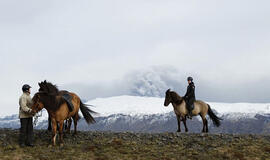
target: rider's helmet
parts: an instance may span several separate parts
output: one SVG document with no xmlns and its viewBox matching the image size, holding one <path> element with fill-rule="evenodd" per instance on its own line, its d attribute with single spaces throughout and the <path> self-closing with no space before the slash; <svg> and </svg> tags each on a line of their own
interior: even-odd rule
<svg viewBox="0 0 270 160">
<path fill-rule="evenodd" d="M 188 77 L 187 80 L 188 81 L 193 81 L 193 78 L 192 77 Z"/>
<path fill-rule="evenodd" d="M 26 84 L 24 84 L 22 88 L 22 91 L 25 92 L 29 91 L 30 88 L 32 88 L 30 85 Z"/>
</svg>

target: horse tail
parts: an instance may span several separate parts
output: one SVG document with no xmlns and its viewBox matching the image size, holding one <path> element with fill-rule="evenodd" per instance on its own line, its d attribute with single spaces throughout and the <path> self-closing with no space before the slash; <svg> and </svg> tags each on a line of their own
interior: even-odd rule
<svg viewBox="0 0 270 160">
<path fill-rule="evenodd" d="M 95 123 L 96 122 L 92 115 L 91 116 L 91 112 L 92 114 L 96 114 L 97 113 L 93 111 L 86 106 L 89 106 L 81 102 L 83 101 L 80 101 L 80 102 L 80 109 L 83 115 L 83 116 L 88 124 Z"/>
<path fill-rule="evenodd" d="M 210 106 L 211 105 L 207 104 L 208 106 L 208 114 L 210 118 L 213 122 L 214 125 L 218 127 L 220 126 L 221 122 L 220 122 L 222 119 L 218 117 L 217 116 L 213 111 Z"/>
</svg>

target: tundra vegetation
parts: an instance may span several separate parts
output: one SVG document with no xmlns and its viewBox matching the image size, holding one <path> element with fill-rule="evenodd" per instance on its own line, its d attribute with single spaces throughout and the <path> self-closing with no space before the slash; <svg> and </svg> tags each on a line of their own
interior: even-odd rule
<svg viewBox="0 0 270 160">
<path fill-rule="evenodd" d="M 11 159 L 22 160 L 26 159 L 30 160 L 71 159 L 80 159 L 85 160 L 98 159 L 102 160 L 113 159 L 144 159 L 148 160 L 163 159 L 232 159 L 238 159 L 242 160 L 247 159 L 269 159 L 270 155 L 270 135 L 249 135 L 227 134 L 175 133 L 152 133 L 108 132 L 99 132 L 89 131 L 85 132 L 79 131 L 77 135 L 67 134 L 65 136 L 65 145 L 61 148 L 59 144 L 54 147 L 49 147 L 51 140 L 51 133 L 44 130 L 35 130 L 35 148 L 30 147 L 20 148 L 18 142 L 19 131 L 10 129 L 0 129 L 0 159 Z"/>
</svg>

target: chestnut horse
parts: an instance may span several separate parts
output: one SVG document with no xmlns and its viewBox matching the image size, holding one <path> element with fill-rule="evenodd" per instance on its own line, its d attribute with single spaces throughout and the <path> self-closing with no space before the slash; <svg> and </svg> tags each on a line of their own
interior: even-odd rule
<svg viewBox="0 0 270 160">
<path fill-rule="evenodd" d="M 46 80 L 43 82 L 38 83 L 39 87 L 40 85 L 39 92 L 46 92 L 52 94 L 63 94 L 67 92 L 68 91 L 63 90 L 59 91 L 56 85 L 51 84 L 53 83 L 47 82 Z M 64 131 L 65 129 L 67 133 L 70 133 L 71 123 L 72 125 L 72 119 L 70 118 L 71 119 L 67 119 L 64 124 Z M 51 131 L 52 129 L 51 122 L 51 118 L 48 112 L 48 129 L 46 130 Z M 76 134 L 76 133 L 77 132 L 73 133 Z M 80 117 L 79 118 L 80 120 Z"/>
<path fill-rule="evenodd" d="M 185 131 L 188 132 L 188 129 L 186 125 L 186 117 L 188 113 L 188 109 L 187 111 L 185 100 L 175 92 L 168 89 L 166 92 L 165 103 L 164 101 L 164 106 L 168 106 L 171 102 L 172 103 L 177 119 L 178 124 L 178 128 L 177 132 L 181 132 L 180 124 L 182 120 L 185 126 Z M 194 103 L 194 108 L 192 111 L 192 115 L 195 116 L 200 115 L 202 119 L 203 124 L 203 128 L 202 132 L 208 132 L 208 122 L 206 118 L 207 113 L 208 114 L 214 125 L 218 127 L 220 126 L 220 122 L 222 119 L 216 116 L 210 107 L 210 105 L 202 101 L 198 100 L 197 99 Z"/>
<path fill-rule="evenodd" d="M 58 91 L 58 89 L 55 85 L 51 85 L 51 83 L 47 83 L 45 80 L 42 85 L 39 84 L 41 88 L 39 89 L 40 91 L 34 95 L 33 100 L 32 110 L 36 113 L 44 108 L 47 110 L 51 118 L 52 126 L 52 143 L 54 147 L 56 144 L 56 138 L 57 126 L 59 126 L 60 146 L 63 146 L 63 131 L 64 121 L 68 119 L 73 118 L 74 124 L 74 131 L 76 134 L 77 128 L 77 122 L 79 118 L 79 113 L 78 115 L 79 109 L 80 109 L 83 115 L 83 116 L 88 124 L 95 123 L 95 121 L 91 113 L 95 113 L 95 112 L 89 109 L 86 104 L 83 104 L 80 98 L 74 93 L 69 92 L 65 91 L 57 92 L 53 93 L 48 90 L 53 89 L 53 90 Z M 72 103 L 74 107 L 73 111 L 69 111 L 68 105 L 62 96 L 64 92 L 72 97 Z"/>
</svg>

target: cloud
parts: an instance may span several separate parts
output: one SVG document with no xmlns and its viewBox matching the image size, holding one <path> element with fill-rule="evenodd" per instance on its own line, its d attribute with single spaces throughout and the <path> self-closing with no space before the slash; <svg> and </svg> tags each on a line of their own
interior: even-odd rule
<svg viewBox="0 0 270 160">
<path fill-rule="evenodd" d="M 138 70 L 133 70 L 126 74 L 120 79 L 100 83 L 88 84 L 76 84 L 64 85 L 63 88 L 78 92 L 83 98 L 88 100 L 100 97 L 107 97 L 123 95 L 145 96 L 154 97 L 164 97 L 166 90 L 170 88 L 183 96 L 185 94 L 187 85 L 186 78 L 189 76 L 193 76 L 195 82 L 197 99 L 213 102 L 226 102 L 230 103 L 237 102 L 260 102 L 262 103 L 269 102 L 270 88 L 270 78 L 266 77 L 261 79 L 253 80 L 254 79 L 249 80 L 232 82 L 230 79 L 234 77 L 229 77 L 226 79 L 221 80 L 214 77 L 205 78 L 195 74 L 190 74 L 187 72 L 182 72 L 174 67 L 172 66 L 155 66 Z"/>
<path fill-rule="evenodd" d="M 18 107 L 17 100 L 21 93 L 20 87 L 25 83 L 32 84 L 34 93 L 37 89 L 37 82 L 46 79 L 50 80 L 63 87 L 74 90 L 84 97 L 89 98 L 125 94 L 131 94 L 154 95 L 162 95 L 162 90 L 167 87 L 173 87 L 183 95 L 185 91 L 185 77 L 192 74 L 196 80 L 198 98 L 214 101 L 236 102 L 240 101 L 269 102 L 269 74 L 267 70 L 270 66 L 269 60 L 270 26 L 270 21 L 266 21 L 270 14 L 269 6 L 270 2 L 265 0 L 258 2 L 247 0 L 234 1 L 230 0 L 221 2 L 206 1 L 202 2 L 198 1 L 168 0 L 170 1 L 152 0 L 147 1 L 139 0 L 135 1 L 117 0 L 113 1 L 103 0 L 95 1 L 84 0 L 77 2 L 68 0 L 50 1 L 39 1 L 27 0 L 23 2 L 16 0 L 0 1 L 0 85 L 1 91 L 0 96 L 5 98 L 0 101 L 0 105 L 10 109 L 14 112 Z M 150 66 L 173 66 L 163 70 L 177 69 L 177 76 L 173 75 L 174 71 L 167 71 L 163 73 L 162 69 L 154 69 Z"/>
<path fill-rule="evenodd" d="M 129 93 L 133 95 L 145 96 L 156 97 L 164 97 L 165 91 L 170 88 L 175 89 L 182 87 L 183 77 L 174 67 L 160 67 L 156 66 L 147 69 L 138 71 L 134 71 L 126 75 L 124 79 L 125 79 L 127 84 Z"/>
<path fill-rule="evenodd" d="M 106 97 L 122 95 L 146 96 L 155 97 L 163 97 L 166 90 L 170 88 L 178 90 L 178 88 L 182 88 L 183 86 L 182 82 L 185 82 L 185 78 L 175 68 L 171 66 L 170 67 L 166 66 L 155 66 L 153 67 L 146 68 L 139 70 L 133 70 L 123 76 L 121 79 L 104 82 L 99 83 L 85 84 L 72 84 L 64 85 L 63 88 L 64 88 L 78 92 L 86 99 L 91 99 L 101 97 Z"/>
</svg>

